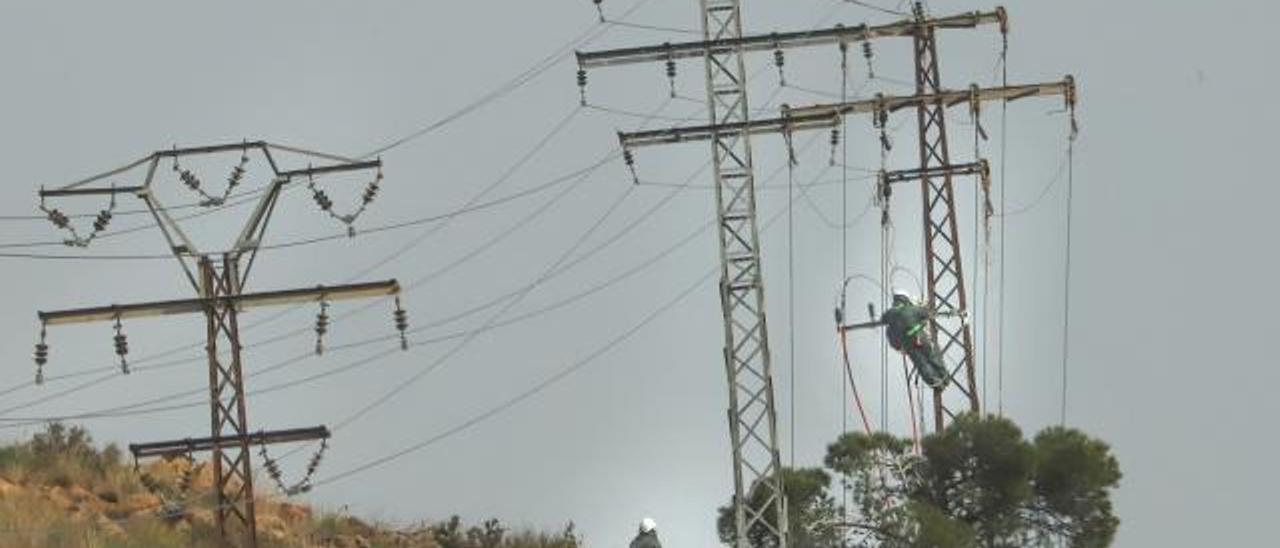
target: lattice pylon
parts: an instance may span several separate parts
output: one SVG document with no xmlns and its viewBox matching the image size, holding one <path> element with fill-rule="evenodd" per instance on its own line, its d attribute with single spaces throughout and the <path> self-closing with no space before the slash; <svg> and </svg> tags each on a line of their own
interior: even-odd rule
<svg viewBox="0 0 1280 548">
<path fill-rule="evenodd" d="M 228 443 L 215 443 L 212 452 L 217 523 L 222 538 L 228 541 L 236 536 L 242 537 L 244 548 L 256 547 L 256 522 L 252 478 L 251 456 L 243 378 L 237 308 L 233 301 L 220 298 L 238 296 L 238 256 L 227 254 L 218 269 L 208 257 L 201 258 L 199 265 L 204 298 L 209 300 L 205 312 L 207 327 L 207 352 L 209 361 L 211 418 L 211 437 L 235 440 Z M 226 357 L 219 354 L 220 344 L 227 347 Z"/>
<path fill-rule="evenodd" d="M 729 418 L 734 468 L 734 520 L 737 547 L 746 548 L 752 530 L 763 530 L 777 542 L 768 544 L 785 548 L 787 527 L 765 309 L 750 136 L 746 130 L 720 132 L 711 139 L 721 260 L 720 294 L 725 331 L 724 356 L 729 389 Z M 705 59 L 707 100 L 712 124 L 724 124 L 748 121 L 749 114 L 743 53 L 738 47 L 721 50 L 708 50 Z M 704 38 L 709 41 L 742 37 L 741 13 L 739 0 L 700 0 Z M 756 499 L 751 489 L 763 489 L 763 505 L 757 508 L 749 504 Z"/>
<path fill-rule="evenodd" d="M 951 171 L 945 170 L 941 177 L 929 176 L 928 168 L 951 166 L 947 140 L 945 113 L 946 105 L 941 100 L 930 103 L 921 103 L 917 109 L 920 163 L 924 175 L 922 179 L 925 261 L 927 276 L 928 307 L 937 313 L 932 323 L 931 333 L 949 367 L 949 381 L 944 389 L 934 390 L 935 427 L 939 431 L 966 406 L 968 411 L 979 412 L 979 405 L 971 329 L 966 318 L 968 312 Z M 938 66 L 936 38 L 933 26 L 920 24 L 914 37 L 916 93 L 920 95 L 942 92 Z M 923 21 L 923 14 L 917 4 L 917 19 Z"/>
</svg>

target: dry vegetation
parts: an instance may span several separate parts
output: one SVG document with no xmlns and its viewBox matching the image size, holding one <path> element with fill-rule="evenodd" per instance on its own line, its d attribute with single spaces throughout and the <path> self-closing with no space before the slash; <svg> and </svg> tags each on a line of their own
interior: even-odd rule
<svg viewBox="0 0 1280 548">
<path fill-rule="evenodd" d="M 0 448 L 0 546 L 17 548 L 28 547 L 122 548 L 217 547 L 213 513 L 208 502 L 213 473 L 207 465 L 180 458 L 150 462 L 135 470 L 114 444 L 98 450 L 85 430 L 54 423 L 28 441 Z M 583 544 L 571 525 L 556 534 L 509 530 L 494 519 L 471 527 L 456 517 L 440 522 L 398 528 L 366 522 L 351 516 L 319 511 L 278 497 L 261 495 L 256 501 L 260 546 L 267 547 L 566 548 L 577 548 Z"/>
</svg>

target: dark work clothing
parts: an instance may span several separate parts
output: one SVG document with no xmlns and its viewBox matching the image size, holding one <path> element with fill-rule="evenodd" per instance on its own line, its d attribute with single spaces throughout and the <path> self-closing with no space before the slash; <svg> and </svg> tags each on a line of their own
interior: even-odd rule
<svg viewBox="0 0 1280 548">
<path fill-rule="evenodd" d="M 947 377 L 947 369 L 940 353 L 927 334 L 930 317 L 928 310 L 923 307 L 914 305 L 898 304 L 883 313 L 881 320 L 886 326 L 886 333 L 891 347 L 907 355 L 926 384 L 936 388 L 944 385 Z"/>
<path fill-rule="evenodd" d="M 639 533 L 630 544 L 630 548 L 662 548 L 657 536 L 656 530 L 645 533 Z"/>
<path fill-rule="evenodd" d="M 892 348 L 899 351 L 905 351 L 911 344 L 905 344 L 909 336 L 917 334 L 911 331 L 923 332 L 929 320 L 928 311 L 923 307 L 912 305 L 895 305 L 883 313 L 881 319 L 886 325 L 886 335 Z"/>
</svg>

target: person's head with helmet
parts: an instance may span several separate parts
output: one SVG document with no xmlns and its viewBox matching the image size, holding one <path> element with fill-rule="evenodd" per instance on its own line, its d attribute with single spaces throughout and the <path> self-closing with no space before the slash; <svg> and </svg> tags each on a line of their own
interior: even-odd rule
<svg viewBox="0 0 1280 548">
<path fill-rule="evenodd" d="M 656 523 L 652 518 L 646 517 L 640 521 L 638 528 L 638 534 L 631 544 L 631 548 L 661 548 L 661 545 L 657 538 Z"/>
<path fill-rule="evenodd" d="M 656 522 L 652 518 L 646 517 L 640 521 L 639 528 L 639 533 L 648 533 L 656 531 Z"/>
<path fill-rule="evenodd" d="M 904 288 L 895 288 L 893 292 L 893 306 L 906 306 L 914 304 L 914 299 L 910 291 Z"/>
</svg>

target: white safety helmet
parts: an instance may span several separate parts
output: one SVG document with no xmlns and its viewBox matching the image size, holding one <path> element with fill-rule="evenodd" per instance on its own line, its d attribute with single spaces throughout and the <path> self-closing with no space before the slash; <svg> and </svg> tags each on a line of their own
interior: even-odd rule
<svg viewBox="0 0 1280 548">
<path fill-rule="evenodd" d="M 904 299 L 910 302 L 915 302 L 912 294 L 909 289 L 901 288 L 895 288 L 893 291 L 893 296 L 895 301 L 900 299 Z"/>
<path fill-rule="evenodd" d="M 646 517 L 640 521 L 639 528 L 640 533 L 648 533 L 656 530 L 656 523 L 652 518 Z"/>
</svg>

